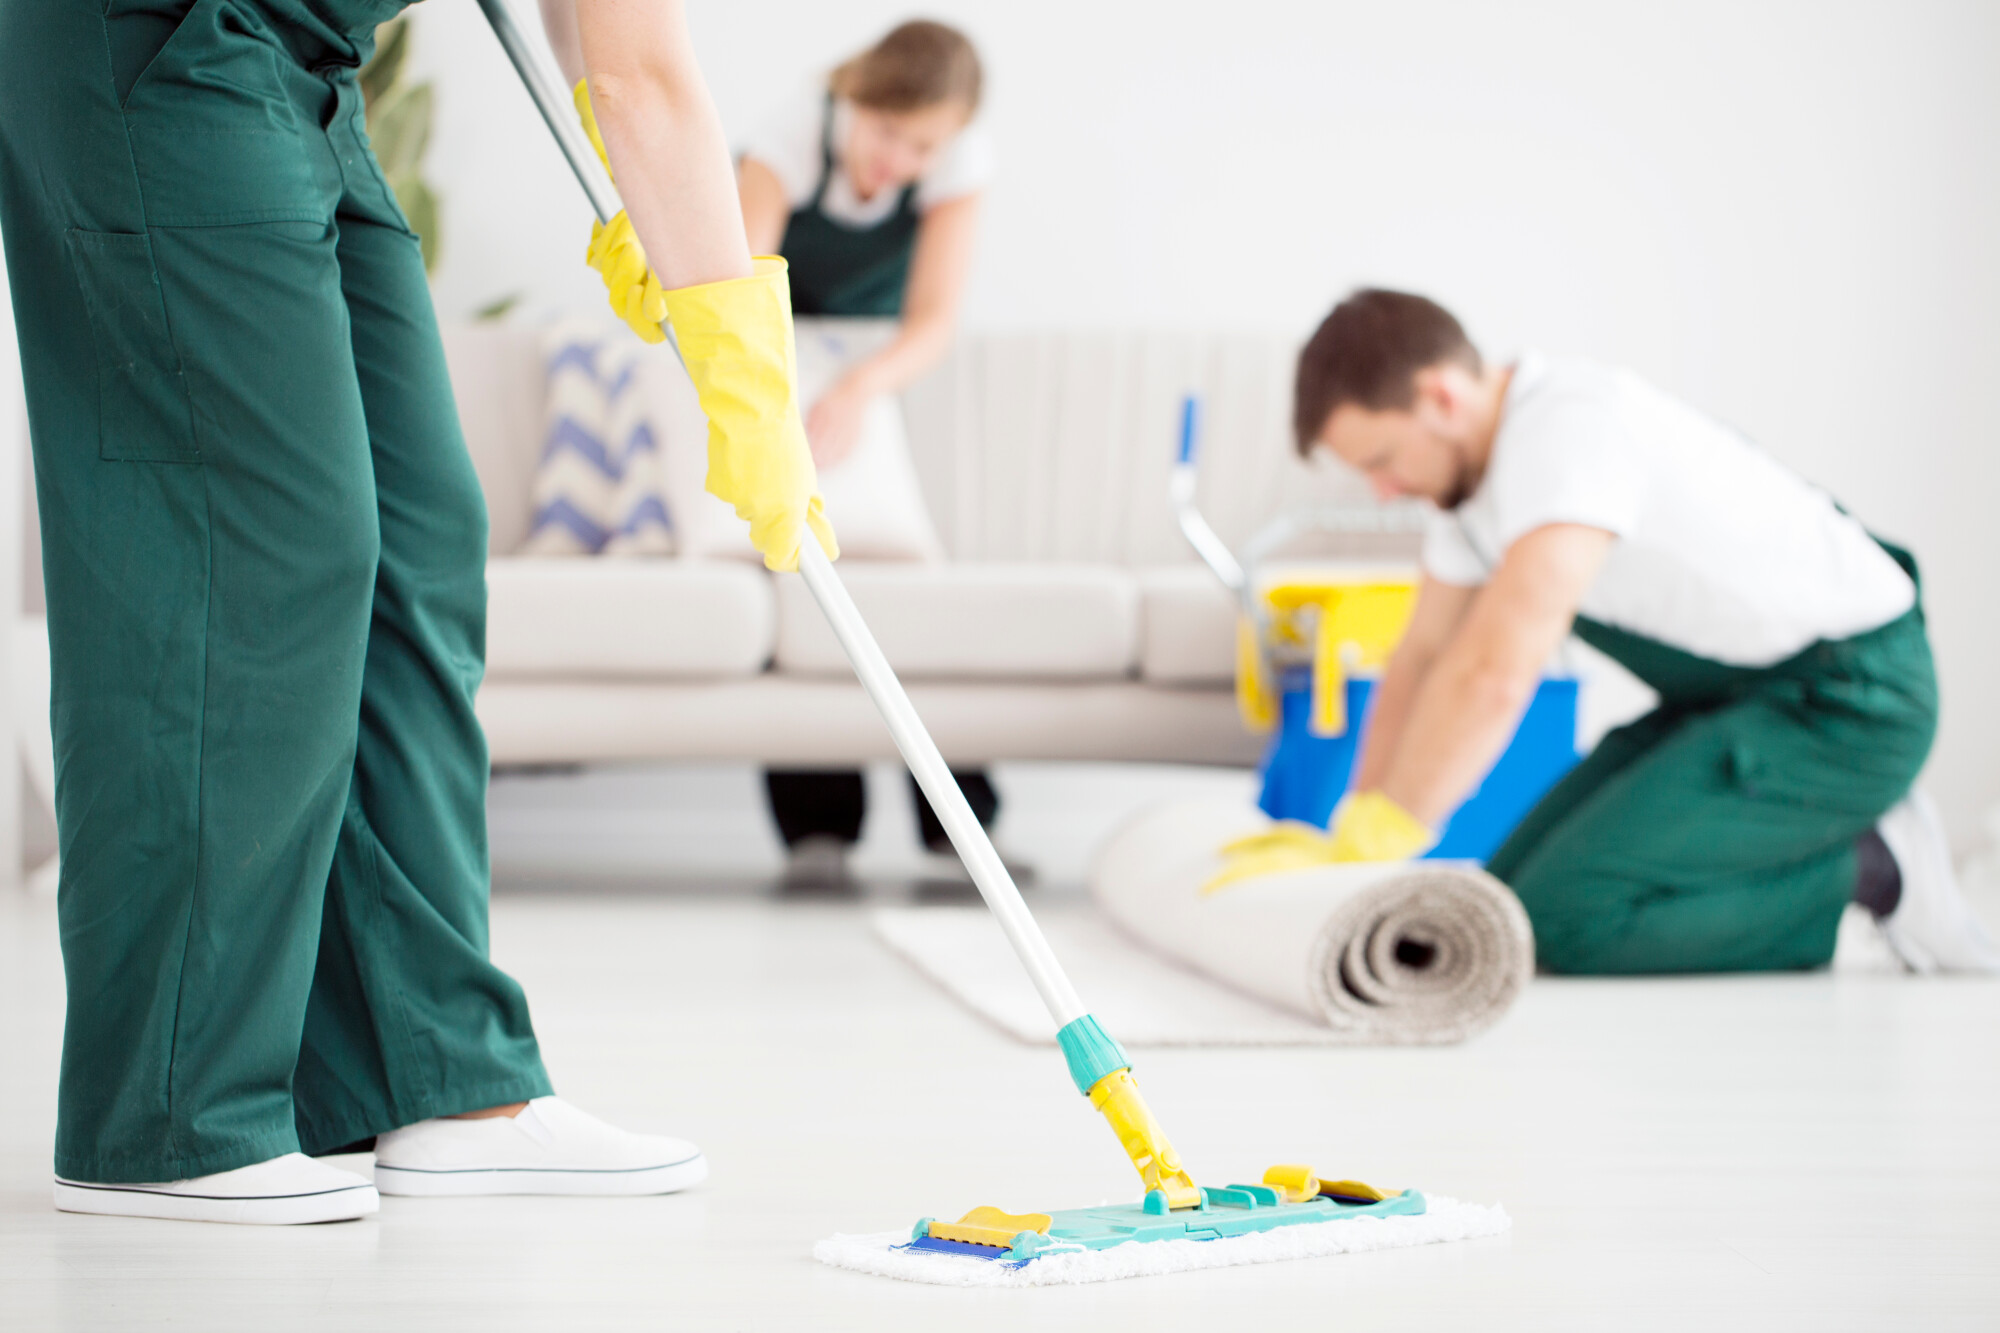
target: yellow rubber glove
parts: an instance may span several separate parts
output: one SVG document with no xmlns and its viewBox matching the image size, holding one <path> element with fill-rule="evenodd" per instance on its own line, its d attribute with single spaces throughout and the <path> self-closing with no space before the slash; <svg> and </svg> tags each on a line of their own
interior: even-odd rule
<svg viewBox="0 0 2000 1333">
<path fill-rule="evenodd" d="M 752 276 L 664 292 L 664 305 L 709 425 L 707 490 L 732 505 L 750 525 L 752 541 L 772 570 L 793 570 L 808 526 L 829 558 L 838 557 L 837 546 L 816 488 L 816 475 L 797 401 L 795 350 L 786 263 L 779 257 L 759 257 Z"/>
<path fill-rule="evenodd" d="M 587 79 L 580 79 L 573 88 L 573 101 L 582 125 L 608 176 L 612 175 L 610 163 L 594 114 L 594 108 L 590 99 Z"/>
<path fill-rule="evenodd" d="M 623 209 L 607 224 L 594 220 L 585 262 L 603 277 L 612 309 L 642 340 L 656 345 L 666 337 L 659 326 L 666 313 L 663 287 L 648 265 L 646 255 Z M 608 175 L 612 172 L 590 100 L 587 80 L 580 80 L 573 89 L 573 101 L 584 129 Z"/>
<path fill-rule="evenodd" d="M 1427 850 L 1437 841 L 1435 832 L 1379 790 L 1352 794 L 1341 803 L 1329 832 L 1334 862 L 1371 862 L 1408 860 Z"/>
<path fill-rule="evenodd" d="M 1231 841 L 1222 848 L 1223 866 L 1202 888 L 1204 895 L 1245 879 L 1332 864 L 1406 860 L 1422 853 L 1435 842 L 1435 833 L 1379 791 L 1354 794 L 1343 801 L 1328 834 L 1300 821 L 1280 821 L 1264 832 Z"/>
<path fill-rule="evenodd" d="M 634 232 L 627 214 L 622 209 L 608 226 L 594 221 L 586 262 L 599 272 L 605 283 L 611 309 L 643 340 L 654 345 L 664 341 L 666 336 L 659 324 L 667 315 L 667 296 L 655 273 L 649 267 L 643 247 Z"/>
</svg>

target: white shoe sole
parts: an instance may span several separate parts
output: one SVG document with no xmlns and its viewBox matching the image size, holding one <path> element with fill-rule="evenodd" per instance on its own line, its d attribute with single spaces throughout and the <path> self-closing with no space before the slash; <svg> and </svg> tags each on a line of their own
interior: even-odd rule
<svg viewBox="0 0 2000 1333">
<path fill-rule="evenodd" d="M 252 1197 L 225 1197 L 176 1194 L 136 1186 L 71 1182 L 58 1179 L 54 1186 L 54 1206 L 63 1212 L 171 1220 L 259 1225 L 302 1225 L 353 1220 L 376 1213 L 381 1206 L 377 1189 L 365 1184 L 300 1195 Z"/>
<path fill-rule="evenodd" d="M 619 1170 L 579 1170 L 524 1168 L 439 1170 L 375 1165 L 375 1182 L 380 1194 L 392 1196 L 566 1195 L 573 1196 L 634 1196 L 673 1193 L 703 1182 L 709 1173 L 705 1158 L 699 1155 L 680 1162 L 654 1167 Z"/>
</svg>

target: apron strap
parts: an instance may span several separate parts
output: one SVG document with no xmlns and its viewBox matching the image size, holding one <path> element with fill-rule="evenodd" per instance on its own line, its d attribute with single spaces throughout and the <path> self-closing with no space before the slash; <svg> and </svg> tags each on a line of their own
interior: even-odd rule
<svg viewBox="0 0 2000 1333">
<path fill-rule="evenodd" d="M 807 208 L 815 212 L 821 211 L 821 205 L 831 177 L 834 165 L 833 130 L 835 98 L 830 88 L 824 96 L 823 105 L 821 146 L 821 169 L 818 181 Z"/>
</svg>

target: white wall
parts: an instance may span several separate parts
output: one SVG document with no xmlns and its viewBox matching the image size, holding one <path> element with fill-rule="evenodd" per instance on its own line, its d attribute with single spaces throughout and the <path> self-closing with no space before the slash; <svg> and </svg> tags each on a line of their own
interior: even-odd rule
<svg viewBox="0 0 2000 1333">
<path fill-rule="evenodd" d="M 1945 687 L 1945 724 L 1929 779 L 1965 841 L 1978 810 L 2000 798 L 2000 636 L 1993 583 L 2000 570 L 2000 454 L 1988 387 L 2000 362 L 2000 7 L 1989 3 L 1556 2 L 1461 3 L 940 0 L 922 9 L 964 24 L 982 44 L 991 70 L 990 122 L 1004 154 L 968 315 L 978 326 L 1175 325 L 1306 331 L 1340 292 L 1362 281 L 1411 286 L 1452 305 L 1493 353 L 1530 343 L 1625 363 L 1745 428 L 1923 559 Z M 454 313 L 516 288 L 543 302 L 598 299 L 580 261 L 588 217 L 469 2 L 421 8 L 418 59 L 442 85 L 434 169 L 450 210 L 439 301 Z M 882 0 L 692 0 L 696 38 L 727 124 L 739 135 L 773 100 L 912 9 Z"/>
</svg>

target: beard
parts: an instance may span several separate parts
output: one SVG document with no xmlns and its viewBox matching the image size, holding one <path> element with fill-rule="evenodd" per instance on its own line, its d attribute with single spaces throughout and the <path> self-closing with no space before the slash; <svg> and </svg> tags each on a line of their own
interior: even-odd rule
<svg viewBox="0 0 2000 1333">
<path fill-rule="evenodd" d="M 1434 502 L 1438 509 L 1445 512 L 1455 511 L 1469 498 L 1476 487 L 1473 481 L 1464 469 L 1460 469 L 1448 486 Z"/>
</svg>

